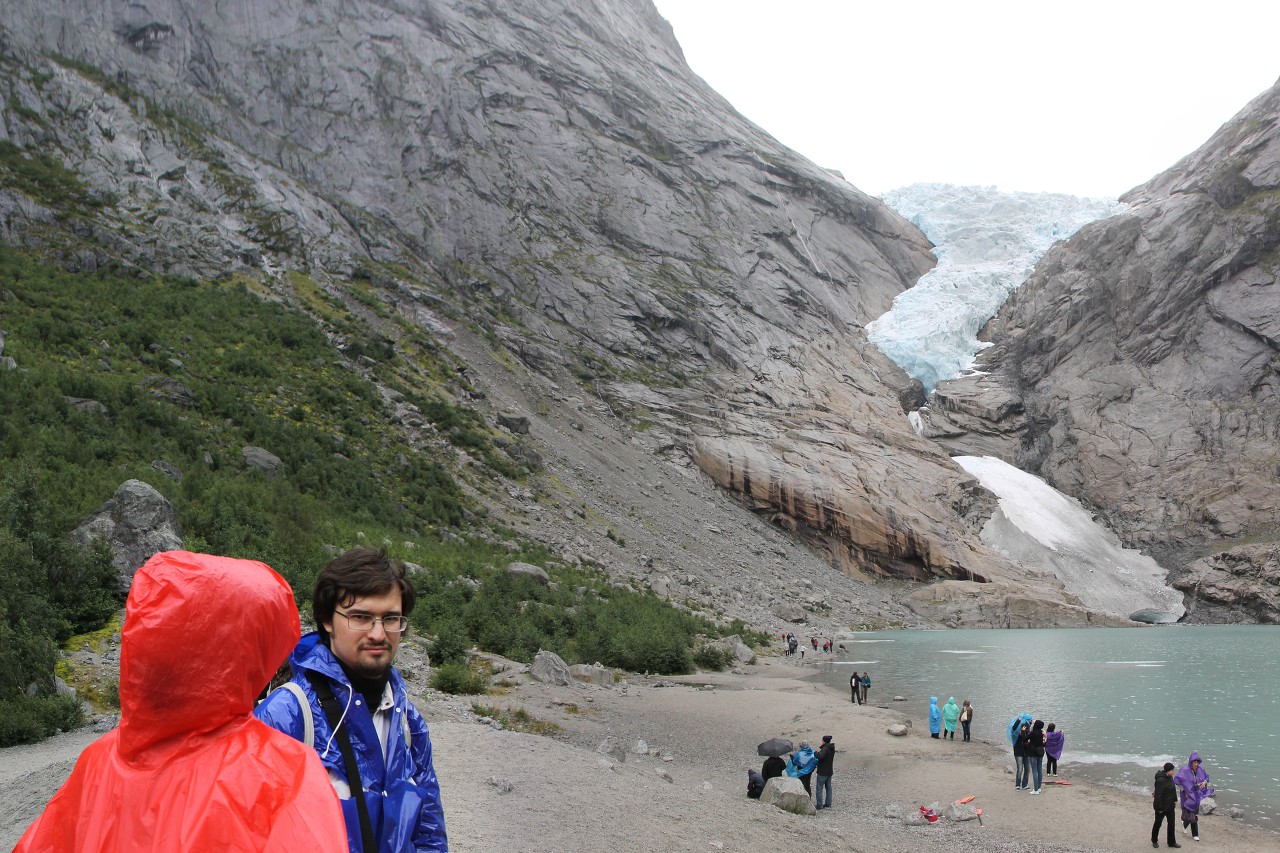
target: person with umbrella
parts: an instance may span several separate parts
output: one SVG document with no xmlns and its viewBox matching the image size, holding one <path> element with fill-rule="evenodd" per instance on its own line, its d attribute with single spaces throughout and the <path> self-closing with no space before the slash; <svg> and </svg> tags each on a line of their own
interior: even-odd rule
<svg viewBox="0 0 1280 853">
<path fill-rule="evenodd" d="M 758 745 L 758 755 L 767 756 L 761 771 L 761 776 L 766 784 L 769 779 L 784 775 L 787 763 L 781 756 L 791 752 L 793 748 L 791 741 L 780 738 L 773 738 Z"/>
</svg>

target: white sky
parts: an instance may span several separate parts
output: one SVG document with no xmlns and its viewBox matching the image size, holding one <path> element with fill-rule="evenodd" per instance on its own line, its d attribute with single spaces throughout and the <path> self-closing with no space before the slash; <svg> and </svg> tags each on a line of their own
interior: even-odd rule
<svg viewBox="0 0 1280 853">
<path fill-rule="evenodd" d="M 1114 197 L 1174 164 L 1280 77 L 1280 3 L 1275 0 L 1162 0 L 1060 0 L 1056 2 L 983 0 L 653 0 L 660 13 L 670 22 L 692 68 L 751 121 L 821 166 L 837 169 L 854 185 L 873 195 L 922 181 L 996 186 L 1005 191 L 1044 191 Z"/>
</svg>

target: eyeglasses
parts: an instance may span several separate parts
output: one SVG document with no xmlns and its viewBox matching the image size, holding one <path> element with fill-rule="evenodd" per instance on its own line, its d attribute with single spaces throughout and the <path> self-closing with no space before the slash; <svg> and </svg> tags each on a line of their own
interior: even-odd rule
<svg viewBox="0 0 1280 853">
<path fill-rule="evenodd" d="M 408 628 L 408 618 L 400 615 L 377 617 L 370 614 L 357 612 L 347 613 L 335 610 L 334 612 L 345 617 L 351 630 L 362 632 L 370 632 L 376 623 L 381 623 L 385 634 L 400 634 Z"/>
</svg>

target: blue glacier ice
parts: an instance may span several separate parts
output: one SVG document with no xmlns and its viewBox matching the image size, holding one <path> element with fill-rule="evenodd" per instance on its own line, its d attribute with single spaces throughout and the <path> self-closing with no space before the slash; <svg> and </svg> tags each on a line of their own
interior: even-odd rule
<svg viewBox="0 0 1280 853">
<path fill-rule="evenodd" d="M 1002 306 L 1010 293 L 1027 279 L 1044 252 L 1056 242 L 1066 239 L 1087 223 L 1119 213 L 1126 207 L 1114 199 L 1090 199 L 1052 193 L 1005 193 L 990 187 L 917 184 L 885 194 L 882 200 L 923 231 L 935 246 L 938 265 L 895 299 L 892 309 L 868 325 L 869 339 L 913 377 L 920 379 L 928 393 L 942 380 L 954 378 L 973 368 L 975 355 L 988 344 L 978 341 L 977 332 Z"/>
</svg>

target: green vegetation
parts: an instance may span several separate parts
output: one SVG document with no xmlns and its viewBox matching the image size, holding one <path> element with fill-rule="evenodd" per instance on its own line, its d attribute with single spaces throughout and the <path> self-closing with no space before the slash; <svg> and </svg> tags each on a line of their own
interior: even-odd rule
<svg viewBox="0 0 1280 853">
<path fill-rule="evenodd" d="M 429 684 L 435 689 L 446 693 L 458 695 L 481 695 L 487 693 L 487 678 L 481 673 L 469 667 L 467 663 L 459 661 L 452 661 L 433 667 Z"/>
<path fill-rule="evenodd" d="M 8 140 L 0 140 L 0 184 L 18 191 L 47 206 L 64 213 L 77 214 L 89 209 L 103 206 L 104 201 L 91 195 L 88 187 L 75 173 L 68 169 L 55 157 L 47 153 L 23 149 Z"/>
<path fill-rule="evenodd" d="M 5 618 L 0 624 L 0 747 L 39 739 L 84 723 L 78 700 L 55 694 L 53 677 L 58 645 L 74 634 L 95 628 L 107 621 L 120 604 L 116 591 L 116 575 L 109 552 L 103 546 L 84 550 L 69 543 L 61 529 L 53 525 L 52 501 L 36 487 L 33 471 L 25 465 L 12 465 L 0 486 L 0 608 Z"/>
<path fill-rule="evenodd" d="M 560 726 L 552 722 L 539 719 L 522 708 L 502 708 L 495 706 L 476 703 L 472 705 L 472 712 L 479 716 L 496 720 L 501 723 L 504 729 L 521 732 L 547 736 L 555 734 L 563 730 Z"/>
<path fill-rule="evenodd" d="M 427 574 L 414 576 L 419 598 L 410 620 L 417 629 L 437 637 L 429 652 L 434 665 L 461 660 L 465 649 L 474 646 L 518 661 L 531 662 L 539 649 L 551 650 L 570 663 L 599 663 L 636 672 L 685 673 L 693 670 L 692 650 L 699 636 L 723 636 L 725 631 L 706 619 L 680 611 L 652 595 L 610 585 L 600 572 L 551 566 L 548 571 L 553 583 L 546 585 L 491 568 L 464 570 L 470 582 L 460 581 L 454 568 L 433 567 Z"/>
</svg>

